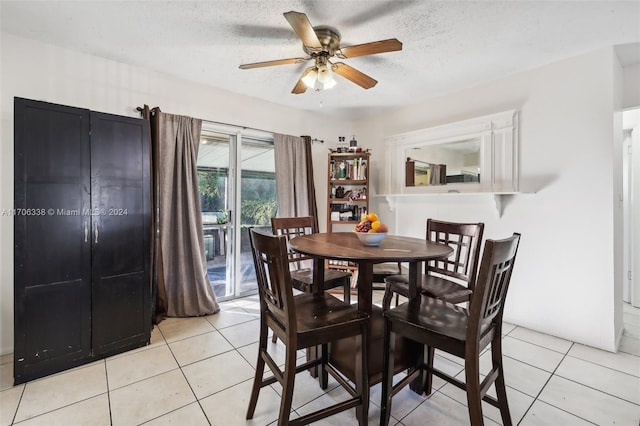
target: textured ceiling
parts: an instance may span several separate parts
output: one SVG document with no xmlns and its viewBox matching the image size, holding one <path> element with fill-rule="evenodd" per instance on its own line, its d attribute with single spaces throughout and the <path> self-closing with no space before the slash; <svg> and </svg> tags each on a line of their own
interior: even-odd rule
<svg viewBox="0 0 640 426">
<path fill-rule="evenodd" d="M 607 46 L 640 42 L 640 1 L 432 1 L 42 1 L 4 1 L 0 3 L 1 27 L 3 31 L 157 71 L 292 107 L 353 119 L 402 106 Z M 339 77 L 337 86 L 331 90 L 294 95 L 289 93 L 308 63 L 247 70 L 238 69 L 239 64 L 303 56 L 301 43 L 282 14 L 292 10 L 306 13 L 313 25 L 329 25 L 341 31 L 342 47 L 395 37 L 403 43 L 403 51 L 349 59 L 343 61 L 378 80 L 378 86 L 365 90 Z M 620 49 L 627 64 L 640 60 L 640 45 Z"/>
</svg>

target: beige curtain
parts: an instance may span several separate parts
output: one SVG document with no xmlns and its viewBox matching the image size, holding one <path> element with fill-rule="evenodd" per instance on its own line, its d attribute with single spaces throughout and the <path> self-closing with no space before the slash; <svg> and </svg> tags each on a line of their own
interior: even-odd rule
<svg viewBox="0 0 640 426">
<path fill-rule="evenodd" d="M 313 176 L 313 168 L 311 146 L 311 138 L 307 136 L 299 137 L 288 135 L 274 134 L 274 147 L 276 175 L 277 216 L 283 217 L 314 216 L 317 230 L 317 209 Z"/>
<path fill-rule="evenodd" d="M 215 313 L 220 310 L 207 274 L 207 266 L 205 257 L 203 232 L 196 165 L 201 131 L 201 120 L 157 111 L 158 157 L 158 191 L 160 242 L 160 252 L 167 309 L 167 315 L 176 317 L 197 316 Z"/>
</svg>

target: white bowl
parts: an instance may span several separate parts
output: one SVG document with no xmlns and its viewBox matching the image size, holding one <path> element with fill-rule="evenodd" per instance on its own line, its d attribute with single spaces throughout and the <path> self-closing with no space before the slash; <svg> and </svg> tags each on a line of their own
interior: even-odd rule
<svg viewBox="0 0 640 426">
<path fill-rule="evenodd" d="M 385 237 L 386 237 L 387 233 L 370 233 L 354 232 L 357 236 L 361 243 L 366 246 L 378 246 Z"/>
</svg>

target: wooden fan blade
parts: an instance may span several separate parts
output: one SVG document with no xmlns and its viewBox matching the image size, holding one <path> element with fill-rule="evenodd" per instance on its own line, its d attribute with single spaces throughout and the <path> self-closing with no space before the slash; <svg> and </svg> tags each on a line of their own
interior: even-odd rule
<svg viewBox="0 0 640 426">
<path fill-rule="evenodd" d="M 293 11 L 284 13 L 284 16 L 302 41 L 305 46 L 321 49 L 323 48 L 306 14 Z"/>
<path fill-rule="evenodd" d="M 301 79 L 300 78 L 294 87 L 291 93 L 296 94 L 301 94 L 307 91 L 307 87 Z"/>
<path fill-rule="evenodd" d="M 313 67 L 308 67 L 302 74 L 294 87 L 292 91 L 293 94 L 300 94 L 306 92 L 307 88 L 308 88 L 306 84 L 304 83 L 302 79 L 310 72 L 315 68 Z"/>
<path fill-rule="evenodd" d="M 377 84 L 377 80 L 374 79 L 350 66 L 343 63 L 334 63 L 332 67 L 333 72 L 349 80 L 365 89 L 368 89 L 375 86 Z"/>
<path fill-rule="evenodd" d="M 395 39 L 390 39 L 372 42 L 341 48 L 335 55 L 341 58 L 351 58 L 361 56 L 369 55 L 402 50 L 402 43 L 394 38 Z"/>
<path fill-rule="evenodd" d="M 254 63 L 247 64 L 243 64 L 238 67 L 241 69 L 249 69 L 263 67 L 273 66 L 278 65 L 295 64 L 304 62 L 312 58 L 288 58 L 290 59 L 285 59 L 269 61 Z"/>
</svg>

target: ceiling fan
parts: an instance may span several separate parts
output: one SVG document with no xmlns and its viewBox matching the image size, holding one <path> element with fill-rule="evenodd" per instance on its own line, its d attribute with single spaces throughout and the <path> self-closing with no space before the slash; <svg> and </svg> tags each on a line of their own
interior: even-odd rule
<svg viewBox="0 0 640 426">
<path fill-rule="evenodd" d="M 240 69 L 248 69 L 271 66 L 302 63 L 311 60 L 315 60 L 315 65 L 307 68 L 302 74 L 292 91 L 295 95 L 303 93 L 309 88 L 321 90 L 333 87 L 336 83 L 333 77 L 333 73 L 337 74 L 366 89 L 373 87 L 377 84 L 376 80 L 348 65 L 342 62 L 331 62 L 332 58 L 346 59 L 355 57 L 402 50 L 402 43 L 395 38 L 340 48 L 340 34 L 336 29 L 328 26 L 312 26 L 306 14 L 293 11 L 284 13 L 284 16 L 302 41 L 304 51 L 309 57 L 304 58 L 300 57 L 245 64 L 239 65 Z"/>
</svg>

